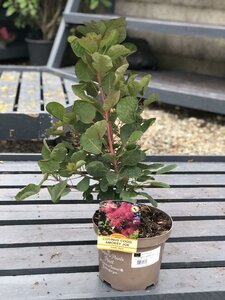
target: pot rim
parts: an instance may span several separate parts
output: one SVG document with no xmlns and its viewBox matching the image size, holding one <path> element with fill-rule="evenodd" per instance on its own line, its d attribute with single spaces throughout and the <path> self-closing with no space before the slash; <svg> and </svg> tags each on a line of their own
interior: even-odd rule
<svg viewBox="0 0 225 300">
<path fill-rule="evenodd" d="M 25 38 L 25 41 L 29 43 L 40 44 L 52 44 L 53 42 L 53 40 L 49 40 L 39 39 Z"/>
</svg>

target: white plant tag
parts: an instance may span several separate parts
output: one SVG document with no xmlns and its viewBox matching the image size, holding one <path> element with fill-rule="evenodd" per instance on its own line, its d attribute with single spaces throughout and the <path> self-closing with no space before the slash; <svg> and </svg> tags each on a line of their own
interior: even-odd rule
<svg viewBox="0 0 225 300">
<path fill-rule="evenodd" d="M 160 246 L 152 250 L 144 252 L 133 253 L 132 255 L 131 268 L 138 268 L 145 267 L 151 265 L 155 263 L 159 260 L 160 254 L 160 248 L 161 248 Z"/>
</svg>

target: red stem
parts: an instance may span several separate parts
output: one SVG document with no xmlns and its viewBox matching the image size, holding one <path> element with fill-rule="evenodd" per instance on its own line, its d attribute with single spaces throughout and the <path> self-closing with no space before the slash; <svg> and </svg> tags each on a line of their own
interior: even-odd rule
<svg viewBox="0 0 225 300">
<path fill-rule="evenodd" d="M 109 147 L 110 152 L 114 157 L 115 155 L 115 151 L 113 147 L 113 142 L 114 144 L 113 137 L 113 132 L 112 125 L 110 121 L 110 110 L 104 113 L 106 122 L 107 124 L 107 135 Z M 103 104 L 105 102 L 105 98 L 102 86 L 102 83 L 101 78 L 99 74 L 97 74 L 97 78 L 99 86 L 100 97 Z M 114 167 L 114 169 L 116 173 L 118 173 L 118 169 L 117 160 L 115 160 L 113 161 Z"/>
</svg>

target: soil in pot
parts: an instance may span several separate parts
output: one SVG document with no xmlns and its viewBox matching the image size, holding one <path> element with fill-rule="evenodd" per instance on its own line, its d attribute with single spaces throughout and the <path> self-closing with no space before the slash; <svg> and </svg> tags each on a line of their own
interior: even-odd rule
<svg viewBox="0 0 225 300">
<path fill-rule="evenodd" d="M 150 286 L 155 285 L 158 281 L 164 246 L 165 242 L 169 237 L 172 227 L 172 219 L 163 211 L 147 205 L 141 205 L 141 214 L 142 212 L 141 223 L 139 229 L 138 248 L 136 253 L 129 253 L 107 250 L 99 250 L 99 278 L 110 284 L 115 289 L 124 291 L 137 290 L 143 290 Z M 99 213 L 97 210 L 93 218 L 95 230 L 97 233 L 97 228 Z"/>
</svg>

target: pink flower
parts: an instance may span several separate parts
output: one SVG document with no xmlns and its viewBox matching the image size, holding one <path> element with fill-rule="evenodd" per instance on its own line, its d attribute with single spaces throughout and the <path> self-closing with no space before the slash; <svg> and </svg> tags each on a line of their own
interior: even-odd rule
<svg viewBox="0 0 225 300">
<path fill-rule="evenodd" d="M 110 220 L 109 225 L 115 229 L 116 231 L 121 233 L 126 236 L 128 236 L 138 229 L 138 227 L 140 224 L 140 217 L 136 215 L 135 216 L 135 211 L 132 210 L 133 204 L 126 202 L 117 203 L 111 200 L 109 200 L 102 206 L 100 208 L 101 211 L 105 212 L 107 218 Z"/>
</svg>

